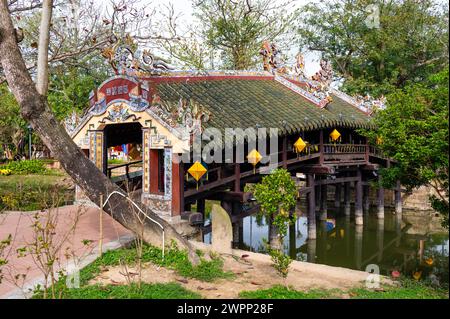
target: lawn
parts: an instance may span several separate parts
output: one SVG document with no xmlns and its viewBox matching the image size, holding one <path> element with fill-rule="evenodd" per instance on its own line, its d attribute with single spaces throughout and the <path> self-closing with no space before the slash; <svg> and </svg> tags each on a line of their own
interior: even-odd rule
<svg viewBox="0 0 450 319">
<path fill-rule="evenodd" d="M 339 299 L 343 298 L 362 299 L 449 299 L 448 290 L 431 287 L 424 283 L 413 280 L 402 280 L 399 287 L 384 286 L 380 289 L 375 290 L 362 288 L 355 288 L 348 291 L 330 290 L 322 290 L 298 291 L 282 286 L 275 286 L 269 289 L 250 291 L 244 291 L 239 294 L 240 297 L 246 299 Z"/>
<path fill-rule="evenodd" d="M 56 203 L 59 206 L 73 202 L 74 198 L 74 190 L 68 177 L 61 172 L 53 170 L 44 174 L 18 175 L 0 176 L 0 212 L 4 210 L 13 210 L 30 211 L 44 209 Z"/>
<path fill-rule="evenodd" d="M 137 260 L 137 249 L 131 247 L 106 252 L 98 259 L 80 271 L 80 288 L 76 289 L 70 289 L 66 287 L 66 278 L 64 277 L 59 280 L 55 287 L 56 295 L 64 299 L 82 298 L 87 299 L 95 299 L 100 298 L 113 299 L 117 298 L 124 299 L 138 298 L 159 299 L 184 299 L 201 298 L 198 294 L 187 290 L 178 283 L 156 284 L 142 283 L 140 288 L 134 283 L 127 285 L 108 285 L 104 286 L 96 285 L 90 285 L 89 282 L 101 273 L 103 268 L 107 266 L 118 266 L 122 264 L 129 266 L 135 265 Z M 143 248 L 142 263 L 150 262 L 154 264 L 174 270 L 181 276 L 188 278 L 194 278 L 206 282 L 210 282 L 220 278 L 232 278 L 234 274 L 223 271 L 223 265 L 222 260 L 214 256 L 208 261 L 201 257 L 200 265 L 194 266 L 189 262 L 186 252 L 178 249 L 173 243 L 171 248 L 166 250 L 165 256 L 163 259 L 161 249 L 151 246 L 145 245 Z M 43 298 L 42 290 L 36 292 L 33 298 Z"/>
</svg>

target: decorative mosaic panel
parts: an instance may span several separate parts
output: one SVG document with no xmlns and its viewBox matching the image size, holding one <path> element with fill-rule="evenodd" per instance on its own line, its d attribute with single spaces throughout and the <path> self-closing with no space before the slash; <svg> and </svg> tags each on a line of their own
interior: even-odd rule
<svg viewBox="0 0 450 319">
<path fill-rule="evenodd" d="M 103 146 L 104 135 L 102 131 L 90 131 L 89 134 L 90 143 L 89 144 L 89 157 L 100 170 L 103 170 L 103 160 L 104 144 Z"/>
<path fill-rule="evenodd" d="M 168 200 L 172 198 L 172 148 L 167 146 L 164 150 L 165 172 L 165 191 L 164 198 Z"/>
<path fill-rule="evenodd" d="M 150 150 L 150 128 L 143 128 L 143 182 L 143 193 L 147 193 L 147 195 L 150 191 L 150 158 L 149 154 Z"/>
</svg>

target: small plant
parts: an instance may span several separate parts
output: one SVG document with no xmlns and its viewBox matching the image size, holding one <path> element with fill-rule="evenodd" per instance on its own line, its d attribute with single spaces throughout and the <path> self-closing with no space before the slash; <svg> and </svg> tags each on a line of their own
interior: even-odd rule
<svg viewBox="0 0 450 319">
<path fill-rule="evenodd" d="M 268 251 L 273 263 L 273 266 L 279 275 L 284 279 L 286 279 L 289 271 L 289 267 L 292 261 L 292 259 L 287 255 L 283 253 L 283 251 L 275 249 L 270 249 L 270 247 Z"/>
<path fill-rule="evenodd" d="M 6 252 L 7 248 L 11 245 L 12 237 L 12 236 L 10 233 L 4 240 L 0 241 L 0 283 L 1 285 L 4 276 L 2 270 L 2 268 L 8 264 L 7 254 Z"/>
</svg>

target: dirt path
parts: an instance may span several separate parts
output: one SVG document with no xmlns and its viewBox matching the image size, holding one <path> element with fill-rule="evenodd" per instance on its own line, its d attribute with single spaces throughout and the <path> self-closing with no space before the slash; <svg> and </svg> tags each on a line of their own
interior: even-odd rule
<svg viewBox="0 0 450 319">
<path fill-rule="evenodd" d="M 236 259 L 228 255 L 223 255 L 224 263 L 224 270 L 233 272 L 236 276 L 232 279 L 220 279 L 210 283 L 188 278 L 181 277 L 175 271 L 160 267 L 150 263 L 145 263 L 142 275 L 142 280 L 147 283 L 162 283 L 177 282 L 187 289 L 199 293 L 202 297 L 210 299 L 218 298 L 231 299 L 238 298 L 239 292 L 270 288 L 277 284 L 284 284 L 283 280 L 278 276 L 272 266 L 268 256 L 235 250 L 234 254 L 237 258 L 245 254 L 249 257 Z M 288 284 L 297 290 L 324 289 L 340 289 L 345 290 L 353 287 L 362 286 L 367 277 L 367 273 L 347 269 L 294 261 L 291 265 L 290 273 L 287 279 Z M 98 284 L 102 285 L 111 284 L 127 284 L 122 267 L 107 267 L 98 277 L 91 281 L 91 284 Z M 131 273 L 136 273 L 136 269 L 129 269 Z"/>
</svg>

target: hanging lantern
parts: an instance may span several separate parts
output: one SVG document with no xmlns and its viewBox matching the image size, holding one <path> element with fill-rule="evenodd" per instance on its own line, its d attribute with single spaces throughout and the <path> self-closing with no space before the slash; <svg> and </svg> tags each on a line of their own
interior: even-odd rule
<svg viewBox="0 0 450 319">
<path fill-rule="evenodd" d="M 336 142 L 341 136 L 340 132 L 338 131 L 336 130 L 338 129 L 334 129 L 330 134 L 330 137 L 333 142 Z"/>
<path fill-rule="evenodd" d="M 296 153 L 300 153 L 305 149 L 307 145 L 306 144 L 300 136 L 299 139 L 295 142 L 294 147 L 294 149 Z"/>
<path fill-rule="evenodd" d="M 196 161 L 188 170 L 188 173 L 196 180 L 197 184 L 197 190 L 198 188 L 198 182 L 207 171 L 207 170 L 200 162 Z"/>
<path fill-rule="evenodd" d="M 256 165 L 261 161 L 262 157 L 260 153 L 255 149 L 254 149 L 247 155 L 248 162 L 252 164 L 254 168 L 254 173 L 256 173 Z"/>
</svg>

